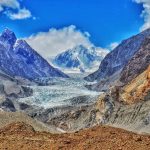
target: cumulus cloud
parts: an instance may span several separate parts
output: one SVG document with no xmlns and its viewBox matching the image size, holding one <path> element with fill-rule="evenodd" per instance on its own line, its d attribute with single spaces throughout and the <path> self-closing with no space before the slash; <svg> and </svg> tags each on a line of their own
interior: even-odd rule
<svg viewBox="0 0 150 150">
<path fill-rule="evenodd" d="M 22 9 L 21 9 L 17 12 L 19 13 L 12 13 L 8 12 L 8 14 L 7 14 L 9 18 L 13 20 L 17 20 L 29 18 L 32 16 L 30 11 L 24 8 Z"/>
<path fill-rule="evenodd" d="M 72 25 L 71 26 L 65 27 L 60 29 L 52 28 L 47 32 L 40 32 L 27 38 L 24 39 L 36 50 L 45 58 L 46 58 L 57 55 L 58 54 L 70 48 L 72 48 L 76 46 L 81 44 L 88 48 L 90 47 L 94 47 L 94 44 L 89 40 L 90 34 L 87 32 L 82 32 L 75 27 L 77 26 Z M 102 50 L 102 48 L 98 48 L 101 50 Z"/>
<path fill-rule="evenodd" d="M 141 14 L 141 17 L 145 18 L 144 19 L 144 24 L 141 28 L 140 30 L 142 31 L 148 28 L 150 28 L 150 0 L 132 0 L 135 2 L 139 4 L 142 4 L 144 9 Z"/>
<path fill-rule="evenodd" d="M 116 48 L 119 44 L 120 43 L 114 42 L 109 45 L 110 50 L 112 50 Z"/>
<path fill-rule="evenodd" d="M 0 11 L 3 11 L 5 7 L 8 7 L 14 9 L 19 9 L 20 7 L 20 5 L 18 1 L 16 0 L 0 0 Z"/>
<path fill-rule="evenodd" d="M 0 0 L 0 12 L 2 12 L 6 15 L 11 19 L 13 20 L 17 20 L 24 19 L 32 17 L 31 13 L 28 9 L 24 8 L 21 8 L 20 3 L 19 4 L 18 0 Z M 8 10 L 4 9 L 6 8 L 10 9 Z M 14 12 L 15 10 L 15 14 Z"/>
</svg>

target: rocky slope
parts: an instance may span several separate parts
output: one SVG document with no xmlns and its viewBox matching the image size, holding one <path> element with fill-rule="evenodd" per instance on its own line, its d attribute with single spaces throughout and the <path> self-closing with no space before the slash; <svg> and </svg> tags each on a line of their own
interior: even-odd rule
<svg viewBox="0 0 150 150">
<path fill-rule="evenodd" d="M 67 134 L 52 134 L 44 132 L 40 133 L 41 132 L 35 132 L 34 128 L 32 126 L 22 123 L 17 122 L 19 123 L 14 123 L 7 126 L 1 129 L 0 130 L 0 149 L 15 150 L 17 149 L 26 150 L 30 149 L 35 150 L 40 150 L 38 149 L 47 150 L 61 150 L 59 149 L 65 150 L 69 149 L 70 150 L 88 150 L 86 149 L 95 150 L 101 149 L 104 150 L 117 150 L 115 149 L 122 150 L 127 150 L 125 149 L 132 150 L 134 149 L 139 150 L 146 150 L 150 149 L 150 136 L 144 135 L 140 135 L 120 129 L 106 126 L 99 126 L 89 129 L 80 131 L 75 133 Z"/>
<path fill-rule="evenodd" d="M 149 118 L 150 110 L 150 106 L 149 108 L 150 102 L 150 68 L 148 67 L 144 72 L 139 75 L 134 79 L 126 85 L 124 87 L 120 87 L 117 89 L 111 91 L 111 95 L 110 96 L 113 100 L 115 105 L 114 106 L 111 110 L 111 115 L 110 115 L 106 117 L 107 121 L 107 124 L 118 127 L 128 130 L 141 133 L 150 133 L 150 116 Z"/>
<path fill-rule="evenodd" d="M 0 108 L 6 111 L 16 111 L 16 109 L 14 105 L 14 104 L 16 101 L 16 99 L 30 96 L 32 95 L 33 91 L 30 87 L 28 87 L 29 84 L 33 84 L 33 83 L 27 80 L 21 79 L 22 78 L 18 79 L 20 78 L 17 79 L 13 78 L 10 76 L 1 71 L 0 74 Z"/>
<path fill-rule="evenodd" d="M 119 70 L 114 73 L 108 77 L 102 79 L 96 83 L 95 84 L 86 86 L 88 88 L 92 90 L 101 91 L 105 91 L 109 89 L 110 87 L 117 86 L 121 86 L 125 84 L 126 84 L 131 81 L 137 76 L 141 73 L 146 70 L 150 63 L 150 37 L 148 36 L 146 36 L 139 47 L 139 48 L 127 62 L 126 60 L 126 63 L 123 68 Z M 141 33 L 142 34 L 137 35 L 137 37 L 143 34 L 144 33 L 146 33 L 150 30 L 147 30 Z M 126 51 L 126 49 L 122 49 L 122 51 Z M 111 63 L 110 61 L 109 63 Z M 113 54 L 113 51 L 112 52 Z"/>
<path fill-rule="evenodd" d="M 122 43 L 107 55 L 106 56 L 101 63 L 99 69 L 95 72 L 84 78 L 89 81 L 100 80 L 109 78 L 109 77 L 123 68 L 133 56 L 135 53 L 136 52 L 138 51 L 147 36 L 148 37 L 150 34 L 150 29 L 147 29 L 139 34 L 128 39 L 123 41 Z"/>
<path fill-rule="evenodd" d="M 96 68 L 97 69 L 99 64 L 105 56 L 107 53 L 107 51 L 101 50 L 95 50 L 97 49 L 90 47 L 92 48 L 87 48 L 82 45 L 78 45 L 80 46 L 77 46 L 72 49 L 67 50 L 64 52 L 56 56 L 54 60 L 53 59 L 53 64 L 60 68 L 64 70 L 64 69 L 69 71 L 76 72 L 74 71 L 83 72 L 87 72 L 92 70 Z"/>
<path fill-rule="evenodd" d="M 149 97 L 146 97 L 150 91 L 150 64 L 149 67 L 142 73 L 135 78 L 133 80 L 123 87 L 121 93 L 120 91 L 120 95 L 123 101 L 129 104 L 135 103 L 142 100 L 150 100 L 150 99 L 147 98 Z"/>
<path fill-rule="evenodd" d="M 13 32 L 7 29 L 2 33 L 2 34 L 0 37 L 0 70 L 1 70 L 7 74 L 12 77 L 21 77 L 26 79 L 33 80 L 33 82 L 36 78 L 47 77 L 69 77 L 60 71 L 54 68 L 45 60 L 34 50 L 28 45 L 26 41 L 22 40 L 18 40 Z"/>
<path fill-rule="evenodd" d="M 56 128 L 52 126 L 47 126 L 43 123 L 38 121 L 39 120 L 33 119 L 25 114 L 26 113 L 18 112 L 9 112 L 1 111 L 0 109 L 0 128 L 2 128 L 12 123 L 19 122 L 24 122 L 24 123 L 29 125 L 33 127 L 35 131 L 41 131 L 54 132 L 55 130 L 55 134 L 57 132 Z"/>
<path fill-rule="evenodd" d="M 121 73 L 121 79 L 120 77 L 121 82 L 126 83 L 130 82 L 133 79 L 145 70 L 147 69 L 147 68 L 150 64 L 150 37 L 147 37 L 144 41 L 140 48 L 130 60 L 127 64 L 123 69 Z"/>
</svg>

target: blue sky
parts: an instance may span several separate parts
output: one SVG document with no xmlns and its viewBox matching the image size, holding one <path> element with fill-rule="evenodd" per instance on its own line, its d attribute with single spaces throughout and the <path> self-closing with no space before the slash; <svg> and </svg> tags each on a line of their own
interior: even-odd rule
<svg viewBox="0 0 150 150">
<path fill-rule="evenodd" d="M 4 9 L 0 13 L 0 27 L 1 25 L 0 32 L 6 27 L 12 29 L 16 33 L 19 38 L 29 37 L 33 34 L 37 36 L 39 32 L 48 32 L 51 28 L 62 29 L 71 25 L 75 26 L 74 32 L 80 32 L 87 37 L 90 42 L 96 46 L 106 48 L 113 42 L 119 42 L 124 39 L 134 34 L 138 33 L 140 29 L 144 23 L 144 15 L 143 18 L 140 16 L 143 10 L 146 10 L 143 6 L 145 0 L 133 0 L 137 2 L 134 2 L 131 0 L 5 0 L 12 3 L 11 5 L 3 4 L 2 5 L 0 1 L 0 6 Z M 86 32 L 91 35 L 86 35 Z M 32 43 L 28 42 L 32 45 Z"/>
</svg>

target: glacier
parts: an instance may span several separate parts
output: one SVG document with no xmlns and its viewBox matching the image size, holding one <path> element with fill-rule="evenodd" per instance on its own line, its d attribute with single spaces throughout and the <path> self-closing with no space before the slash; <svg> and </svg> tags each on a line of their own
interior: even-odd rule
<svg viewBox="0 0 150 150">
<path fill-rule="evenodd" d="M 44 108 L 44 109 L 56 107 L 61 106 L 83 105 L 86 105 L 90 103 L 94 103 L 96 101 L 97 97 L 100 93 L 100 92 L 91 91 L 84 87 L 84 86 L 89 83 L 81 78 L 58 78 L 54 78 L 48 81 L 50 85 L 44 86 L 31 86 L 29 87 L 33 89 L 33 94 L 32 96 L 18 99 L 19 102 L 25 103 L 29 105 L 40 107 Z"/>
</svg>

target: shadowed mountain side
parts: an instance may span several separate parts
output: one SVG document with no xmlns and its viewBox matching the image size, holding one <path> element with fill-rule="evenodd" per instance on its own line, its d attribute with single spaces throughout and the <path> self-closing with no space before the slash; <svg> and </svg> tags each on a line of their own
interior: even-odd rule
<svg viewBox="0 0 150 150">
<path fill-rule="evenodd" d="M 140 48 L 131 59 L 123 69 L 121 73 L 121 79 L 120 77 L 121 82 L 126 83 L 130 82 L 132 80 L 146 69 L 147 69 L 147 68 L 150 64 L 150 37 L 147 37 L 144 41 Z"/>
<path fill-rule="evenodd" d="M 92 81 L 106 79 L 111 76 L 115 73 L 122 69 L 128 62 L 139 49 L 143 43 L 145 39 L 145 38 L 150 36 L 150 29 L 148 29 L 144 31 L 135 36 L 132 37 L 126 40 L 125 40 L 118 46 L 112 51 L 108 54 L 106 56 L 102 61 L 98 70 L 95 72 L 86 77 L 85 76 L 85 80 Z"/>
<path fill-rule="evenodd" d="M 11 30 L 6 29 L 2 34 L 0 37 L 0 70 L 1 70 L 7 74 L 12 77 L 19 77 L 27 79 L 34 81 L 36 81 L 35 79 L 39 78 L 50 77 L 61 77 L 68 78 L 68 76 L 57 69 L 53 67 L 43 58 L 33 49 L 31 48 L 25 40 L 17 40 L 16 36 L 15 36 L 14 32 L 10 31 Z"/>
</svg>

